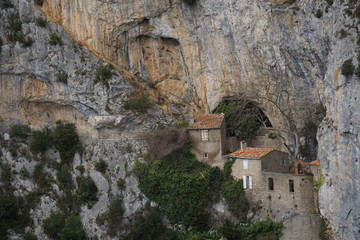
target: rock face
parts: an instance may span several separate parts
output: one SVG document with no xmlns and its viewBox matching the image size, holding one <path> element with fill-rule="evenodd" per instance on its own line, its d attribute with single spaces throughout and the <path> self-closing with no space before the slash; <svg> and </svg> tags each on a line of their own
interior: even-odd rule
<svg viewBox="0 0 360 240">
<path fill-rule="evenodd" d="M 13 2 L 20 8 L 20 19 L 24 22 L 22 31 L 36 40 L 31 47 L 24 49 L 19 43 L 13 44 L 7 42 L 2 46 L 1 61 L 0 98 L 3 103 L 0 108 L 1 116 L 5 119 L 19 118 L 37 126 L 53 123 L 58 114 L 78 123 L 83 133 L 94 138 L 114 139 L 125 134 L 131 138 L 133 129 L 138 131 L 154 127 L 157 121 L 166 118 L 158 108 L 152 112 L 151 121 L 146 121 L 124 109 L 124 102 L 137 90 L 147 91 L 170 115 L 186 117 L 197 111 L 211 111 L 224 99 L 251 99 L 264 110 L 275 128 L 300 133 L 306 122 L 321 123 L 317 133 L 318 153 L 325 181 L 319 196 L 321 214 L 328 219 L 336 239 L 359 239 L 359 209 L 354 206 L 360 205 L 359 176 L 359 134 L 360 106 L 357 99 L 360 89 L 355 77 L 344 77 L 339 68 L 344 61 L 351 59 L 356 64 L 356 40 L 359 29 L 358 19 L 350 16 L 343 11 L 353 7 L 353 1 L 325 1 L 305 0 L 293 1 L 199 0 L 191 7 L 180 0 L 97 1 L 93 0 L 45 0 L 42 7 L 32 5 L 32 1 L 19 0 Z M 113 64 L 120 72 L 109 81 L 109 88 L 99 83 L 93 85 L 94 67 L 101 62 L 82 48 L 82 46 Z M 48 36 L 52 31 L 60 34 L 66 47 L 48 45 Z M 35 26 L 34 19 L 40 15 L 40 11 L 57 25 L 50 23 L 45 29 Z M 6 10 L 7 14 L 1 14 L 1 33 L 5 33 L 9 22 L 8 17 L 12 10 Z M 56 82 L 56 74 L 61 70 L 67 70 L 68 84 Z M 64 34 L 64 30 L 81 45 L 80 47 Z M 322 120 L 322 114 L 326 108 L 326 117 Z"/>
</svg>

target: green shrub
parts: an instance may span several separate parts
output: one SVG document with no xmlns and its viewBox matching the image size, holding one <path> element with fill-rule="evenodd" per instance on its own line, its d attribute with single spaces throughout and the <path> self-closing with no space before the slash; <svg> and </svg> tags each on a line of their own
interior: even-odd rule
<svg viewBox="0 0 360 240">
<path fill-rule="evenodd" d="M 47 25 L 47 21 L 41 17 L 37 17 L 39 18 L 36 18 L 35 23 L 37 26 L 42 27 L 46 27 Z"/>
<path fill-rule="evenodd" d="M 61 70 L 56 74 L 56 78 L 58 82 L 63 82 L 61 83 L 67 84 L 68 80 L 68 74 Z"/>
<path fill-rule="evenodd" d="M 143 94 L 136 96 L 127 101 L 124 106 L 126 110 L 134 110 L 139 112 L 144 113 L 151 107 L 152 103 L 150 99 L 147 95 Z"/>
<path fill-rule="evenodd" d="M 360 82 L 360 64 L 359 64 L 355 71 L 355 75 Z"/>
<path fill-rule="evenodd" d="M 167 239 L 163 237 L 166 233 L 166 229 L 163 223 L 162 217 L 159 208 L 146 208 L 143 212 L 137 213 L 135 217 L 131 223 L 130 230 L 129 234 L 126 237 L 126 239 L 131 240 L 137 240 L 142 239 L 140 240 Z"/>
<path fill-rule="evenodd" d="M 13 178 L 11 167 L 12 166 L 8 163 L 3 163 L 1 166 L 1 177 L 0 179 L 3 184 L 7 186 L 11 185 L 11 182 Z"/>
<path fill-rule="evenodd" d="M 341 68 L 341 72 L 343 75 L 348 77 L 353 75 L 355 70 L 355 66 L 353 65 L 352 60 L 348 60 L 343 63 Z"/>
<path fill-rule="evenodd" d="M 278 136 L 279 135 L 275 132 L 272 132 L 268 133 L 268 138 L 272 139 L 276 139 Z"/>
<path fill-rule="evenodd" d="M 31 133 L 31 130 L 29 126 L 28 125 L 18 124 L 17 125 L 13 125 L 10 130 L 10 137 L 12 138 L 16 138 L 25 139 L 29 137 Z"/>
<path fill-rule="evenodd" d="M 120 190 L 124 190 L 126 187 L 126 183 L 124 179 L 120 178 L 119 180 L 118 178 L 117 185 Z"/>
<path fill-rule="evenodd" d="M 59 183 L 60 188 L 65 188 L 72 189 L 73 187 L 73 185 L 72 174 L 71 174 L 66 166 L 62 166 L 57 172 L 56 176 Z"/>
<path fill-rule="evenodd" d="M 102 159 L 99 160 L 99 161 L 95 163 L 95 169 L 100 172 L 104 174 L 106 171 L 108 166 L 106 162 Z"/>
<path fill-rule="evenodd" d="M 20 173 L 20 175 L 23 179 L 27 179 L 31 178 L 31 175 L 29 171 L 24 167 L 23 166 L 20 170 L 19 175 Z"/>
<path fill-rule="evenodd" d="M 358 5 L 353 14 L 355 16 L 353 17 L 360 18 L 360 5 Z"/>
<path fill-rule="evenodd" d="M 62 240 L 85 240 L 87 239 L 86 234 L 83 227 L 81 220 L 79 216 L 72 215 L 67 218 L 66 222 L 59 235 L 59 239 Z"/>
<path fill-rule="evenodd" d="M 96 70 L 95 81 L 94 79 L 95 84 L 100 82 L 101 83 L 107 86 L 108 86 L 108 82 L 111 78 L 114 74 L 115 76 L 114 68 L 110 65 L 100 65 Z"/>
<path fill-rule="evenodd" d="M 23 240 L 37 240 L 37 239 L 36 235 L 30 232 L 25 232 L 27 233 L 23 234 Z"/>
<path fill-rule="evenodd" d="M 326 0 L 326 1 L 329 6 L 333 5 L 333 0 Z"/>
<path fill-rule="evenodd" d="M 340 39 L 344 39 L 348 34 L 346 31 L 347 30 L 341 29 L 339 31 L 339 37 Z"/>
<path fill-rule="evenodd" d="M 186 121 L 180 121 L 182 122 L 177 122 L 175 126 L 175 128 L 179 128 L 177 129 L 183 128 L 187 128 L 189 125 L 190 124 Z"/>
<path fill-rule="evenodd" d="M 3 0 L 3 4 L 2 2 L 1 6 L 6 9 L 7 8 L 14 8 L 14 5 L 12 4 L 10 0 Z"/>
<path fill-rule="evenodd" d="M 66 219 L 65 215 L 59 212 L 52 212 L 48 218 L 43 221 L 43 227 L 45 234 L 47 234 L 50 238 L 55 239 L 59 239 L 61 233 L 63 228 L 64 228 Z"/>
<path fill-rule="evenodd" d="M 72 123 L 67 123 L 65 124 L 60 121 L 56 121 L 56 128 L 54 134 L 54 144 L 56 148 L 59 152 L 61 158 L 64 163 L 70 163 L 73 159 L 74 156 L 76 152 L 81 150 L 81 146 L 80 139 L 76 131 L 76 126 Z"/>
<path fill-rule="evenodd" d="M 118 197 L 113 200 L 110 205 L 108 210 L 104 215 L 104 216 L 107 221 L 107 231 L 110 236 L 115 236 L 117 232 L 118 232 L 124 217 L 123 216 L 125 209 L 124 211 L 123 201 L 122 197 Z"/>
<path fill-rule="evenodd" d="M 9 29 L 12 32 L 20 32 L 22 29 L 22 23 L 20 19 L 19 20 L 19 16 L 14 14 L 15 15 L 13 15 L 8 19 L 10 20 L 9 23 L 10 24 Z"/>
<path fill-rule="evenodd" d="M 89 177 L 77 177 L 78 188 L 77 193 L 80 200 L 84 202 L 90 202 L 97 201 L 97 197 L 98 189 L 95 183 L 92 178 L 88 176 Z"/>
<path fill-rule="evenodd" d="M 51 148 L 52 144 L 52 135 L 51 130 L 46 127 L 42 129 L 42 130 L 33 132 L 33 139 L 30 145 L 30 148 L 33 153 L 44 153 L 47 149 Z"/>
<path fill-rule="evenodd" d="M 43 0 L 34 0 L 34 3 L 39 6 L 42 6 L 43 4 Z"/>
<path fill-rule="evenodd" d="M 68 188 L 70 187 L 65 187 L 64 189 L 63 187 L 63 192 L 62 196 L 58 197 L 57 201 L 57 205 L 60 210 L 67 215 L 75 214 L 79 214 L 81 211 L 81 206 L 82 204 L 81 199 L 79 199 L 78 195 L 74 194 L 73 195 L 72 189 Z"/>
<path fill-rule="evenodd" d="M 81 174 L 84 174 L 85 170 L 85 167 L 82 165 L 78 166 L 74 169 L 78 170 Z"/>
<path fill-rule="evenodd" d="M 317 18 L 321 18 L 322 16 L 323 15 L 321 10 L 319 9 L 318 9 L 315 14 L 316 19 Z"/>
<path fill-rule="evenodd" d="M 35 182 L 38 186 L 40 188 L 46 191 L 50 186 L 49 178 L 49 174 L 48 173 L 44 171 L 44 164 L 42 163 L 38 163 L 37 165 L 36 163 L 33 174 L 33 178 Z"/>
<path fill-rule="evenodd" d="M 61 39 L 56 33 L 52 33 L 50 34 L 49 35 L 49 44 L 54 45 L 61 44 Z"/>
<path fill-rule="evenodd" d="M 189 5 L 192 5 L 196 3 L 196 0 L 184 0 L 182 1 Z"/>
<path fill-rule="evenodd" d="M 228 205 L 228 208 L 232 213 L 243 221 L 245 221 L 249 207 L 249 204 L 245 196 L 242 180 L 235 180 L 231 181 L 225 181 L 223 191 L 224 197 Z"/>
</svg>

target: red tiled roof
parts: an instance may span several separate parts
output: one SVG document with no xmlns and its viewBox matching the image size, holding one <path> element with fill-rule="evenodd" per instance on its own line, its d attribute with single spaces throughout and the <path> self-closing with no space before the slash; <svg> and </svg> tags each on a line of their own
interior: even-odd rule
<svg viewBox="0 0 360 240">
<path fill-rule="evenodd" d="M 250 158 L 260 158 L 266 155 L 271 152 L 276 150 L 277 149 L 267 148 L 254 148 L 248 147 L 244 149 L 240 149 L 235 152 L 231 153 L 229 156 L 233 157 Z"/>
<path fill-rule="evenodd" d="M 224 119 L 224 115 L 220 114 L 194 114 L 193 119 L 194 117 L 194 123 L 188 127 L 190 128 L 188 129 L 215 129 L 220 128 L 222 123 Z"/>
<path fill-rule="evenodd" d="M 317 159 L 317 160 L 310 162 L 309 165 L 319 166 L 320 164 L 320 160 Z"/>
</svg>

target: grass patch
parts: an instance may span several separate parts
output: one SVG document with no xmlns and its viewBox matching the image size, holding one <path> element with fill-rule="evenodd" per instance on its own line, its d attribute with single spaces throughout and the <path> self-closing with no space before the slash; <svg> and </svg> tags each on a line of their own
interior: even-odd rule
<svg viewBox="0 0 360 240">
<path fill-rule="evenodd" d="M 45 28 L 47 26 L 47 22 L 44 18 L 40 17 L 38 17 L 37 19 L 36 17 L 35 23 L 37 26 Z"/>
<path fill-rule="evenodd" d="M 49 34 L 49 44 L 54 45 L 60 45 L 61 43 L 61 39 L 56 33 L 53 33 Z"/>
<path fill-rule="evenodd" d="M 126 110 L 133 110 L 137 111 L 141 113 L 145 113 L 151 107 L 152 103 L 150 99 L 147 95 L 143 94 L 136 96 L 127 101 L 124 106 Z"/>
<path fill-rule="evenodd" d="M 101 83 L 106 86 L 109 87 L 109 85 L 108 83 L 112 76 L 116 74 L 115 73 L 114 69 L 111 65 L 105 64 L 107 65 L 103 65 L 99 66 L 96 70 L 94 84 L 95 82 L 95 84 L 100 82 Z"/>
<path fill-rule="evenodd" d="M 100 172 L 104 174 L 106 171 L 108 166 L 106 162 L 102 159 L 99 160 L 99 161 L 95 163 L 95 169 Z"/>
</svg>

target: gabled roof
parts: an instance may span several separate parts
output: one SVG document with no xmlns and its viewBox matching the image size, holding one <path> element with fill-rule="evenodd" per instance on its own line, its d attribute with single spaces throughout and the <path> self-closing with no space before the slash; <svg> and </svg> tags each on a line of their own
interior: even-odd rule
<svg viewBox="0 0 360 240">
<path fill-rule="evenodd" d="M 319 166 L 320 165 L 320 161 L 318 158 L 317 160 L 310 162 L 309 165 Z"/>
<path fill-rule="evenodd" d="M 189 129 L 216 129 L 220 128 L 222 123 L 224 119 L 224 115 L 222 114 L 194 114 L 193 119 L 194 117 L 194 123 L 189 126 Z"/>
<path fill-rule="evenodd" d="M 230 157 L 247 158 L 253 158 L 257 159 L 262 157 L 273 151 L 278 151 L 278 150 L 271 148 L 254 148 L 248 147 L 244 149 L 240 149 L 234 152 L 229 155 Z"/>
</svg>

